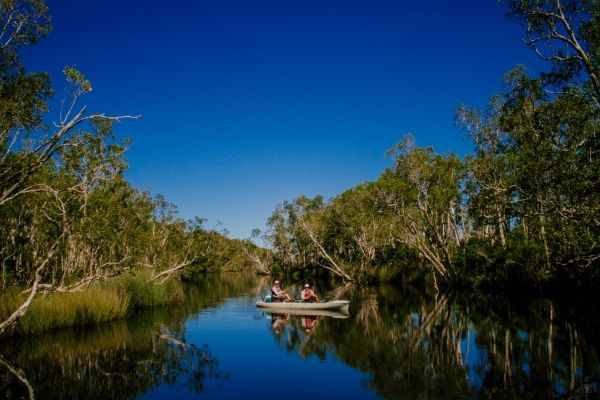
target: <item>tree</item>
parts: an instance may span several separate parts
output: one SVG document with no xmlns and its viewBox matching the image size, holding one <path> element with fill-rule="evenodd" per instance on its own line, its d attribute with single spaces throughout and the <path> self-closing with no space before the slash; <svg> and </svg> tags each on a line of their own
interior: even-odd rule
<svg viewBox="0 0 600 400">
<path fill-rule="evenodd" d="M 34 45 L 48 34 L 52 27 L 50 23 L 50 16 L 47 7 L 43 1 L 35 0 L 14 1 L 10 0 L 0 0 L 0 25 L 2 29 L 0 33 L 0 149 L 4 155 L 16 142 L 16 138 L 30 129 L 38 126 L 41 122 L 43 113 L 47 108 L 46 101 L 51 94 L 50 80 L 47 73 L 26 73 L 24 68 L 19 59 L 18 51 L 22 46 Z"/>
<path fill-rule="evenodd" d="M 286 200 L 282 206 L 278 206 L 268 221 L 271 233 L 267 235 L 273 243 L 276 259 L 284 266 L 295 268 L 321 267 L 348 282 L 353 280 L 348 271 L 346 266 L 342 265 L 335 255 L 328 251 L 326 243 L 327 227 L 325 205 L 321 195 L 311 199 L 305 196 L 301 196 L 290 202 Z"/>
<path fill-rule="evenodd" d="M 396 167 L 395 171 L 388 171 L 383 179 L 388 180 L 391 190 L 387 194 L 389 207 L 396 212 L 403 222 L 400 237 L 403 243 L 417 250 L 432 266 L 434 274 L 446 281 L 451 281 L 457 278 L 457 271 L 454 262 L 454 254 L 462 239 L 459 227 L 461 217 L 458 211 L 461 203 L 461 184 L 464 178 L 464 165 L 453 154 L 446 157 L 434 154 L 432 148 L 416 148 L 412 135 L 407 135 L 387 153 L 393 157 Z"/>
<path fill-rule="evenodd" d="M 582 80 L 588 82 L 583 85 L 586 92 L 590 97 L 596 109 L 600 108 L 600 71 L 598 62 L 600 61 L 600 1 L 596 0 L 508 0 L 508 15 L 524 24 L 526 28 L 526 37 L 523 41 L 530 47 L 543 59 L 551 62 L 553 67 L 551 71 L 542 75 L 547 83 L 559 86 L 571 83 L 581 84 Z"/>
<path fill-rule="evenodd" d="M 25 275 L 30 286 L 28 299 L 9 318 L 0 325 L 0 333 L 22 316 L 34 299 L 48 265 L 56 262 L 55 257 L 73 237 L 68 221 L 70 210 L 65 207 L 63 184 L 69 185 L 68 180 L 47 178 L 60 178 L 59 169 L 77 177 L 70 188 L 73 193 L 81 193 L 86 197 L 96 180 L 115 176 L 112 172 L 103 168 L 114 163 L 118 158 L 119 148 L 105 145 L 103 141 L 110 131 L 110 124 L 132 116 L 111 117 L 101 113 L 87 114 L 85 105 L 76 111 L 78 99 L 92 90 L 90 82 L 75 67 L 68 67 L 64 70 L 70 90 L 63 100 L 60 118 L 54 129 L 42 123 L 43 114 L 47 108 L 46 101 L 52 93 L 49 78 L 45 73 L 27 74 L 19 59 L 18 51 L 21 47 L 34 44 L 50 31 L 50 17 L 45 2 L 37 0 L 0 0 L 0 117 L 0 212 L 8 223 L 12 221 L 16 223 L 16 230 L 4 231 L 10 235 L 3 242 L 13 244 L 8 251 L 3 247 L 3 276 L 6 276 L 6 262 L 12 258 L 13 273 Z M 27 207 L 15 203 L 19 198 L 27 195 L 30 202 Z M 94 133 L 88 134 L 76 129 L 90 124 Z M 43 201 L 33 203 L 38 194 L 44 197 Z M 27 257 L 21 252 L 28 248 L 31 256 Z M 53 219 L 56 209 L 61 218 Z M 73 174 L 75 164 L 79 174 Z"/>
<path fill-rule="evenodd" d="M 599 124 L 597 109 L 583 97 L 577 87 L 567 89 L 557 97 L 552 96 L 545 91 L 542 80 L 529 78 L 521 68 L 509 73 L 511 89 L 506 95 L 499 119 L 499 126 L 507 135 L 507 154 L 511 162 L 511 173 L 518 191 L 518 210 L 521 228 L 541 242 L 546 260 L 546 270 L 554 268 L 553 264 L 580 263 L 589 264 L 598 258 L 597 240 L 600 226 L 598 219 L 600 212 L 598 205 L 597 175 L 600 160 L 598 154 L 600 143 L 597 135 Z"/>
<path fill-rule="evenodd" d="M 356 267 L 354 273 L 363 275 L 371 265 L 380 250 L 387 246 L 393 246 L 396 240 L 395 231 L 397 223 L 396 219 L 388 212 L 387 207 L 379 195 L 382 185 L 379 181 L 360 184 L 346 191 L 332 199 L 325 212 L 325 219 L 327 223 L 327 229 L 325 246 L 332 253 L 341 255 L 347 263 Z"/>
<path fill-rule="evenodd" d="M 506 151 L 508 143 L 506 134 L 500 129 L 498 119 L 502 104 L 500 96 L 493 98 L 487 115 L 482 115 L 479 111 L 461 105 L 457 113 L 457 121 L 469 134 L 475 146 L 475 154 L 467 156 L 467 174 L 468 178 L 466 186 L 469 204 L 469 215 L 477 230 L 482 233 L 483 237 L 499 243 L 505 249 L 507 245 L 507 236 L 514 213 L 516 188 L 510 170 L 510 160 Z M 468 230 L 467 226 L 463 225 L 463 230 Z"/>
</svg>

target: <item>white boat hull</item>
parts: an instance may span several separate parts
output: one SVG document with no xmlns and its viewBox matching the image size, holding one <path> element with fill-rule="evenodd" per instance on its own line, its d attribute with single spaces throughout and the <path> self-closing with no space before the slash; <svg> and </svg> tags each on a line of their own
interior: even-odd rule
<svg viewBox="0 0 600 400">
<path fill-rule="evenodd" d="M 304 311 L 319 310 L 325 310 L 336 311 L 344 313 L 348 313 L 348 310 L 350 301 L 346 300 L 334 300 L 332 301 L 315 303 L 296 301 L 298 302 L 268 302 L 260 301 L 256 303 L 256 306 L 262 308 L 267 308 L 273 310 L 300 310 Z"/>
</svg>

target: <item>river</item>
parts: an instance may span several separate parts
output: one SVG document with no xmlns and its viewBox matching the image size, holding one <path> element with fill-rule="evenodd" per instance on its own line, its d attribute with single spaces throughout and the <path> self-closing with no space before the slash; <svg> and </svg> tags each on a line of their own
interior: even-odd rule
<svg viewBox="0 0 600 400">
<path fill-rule="evenodd" d="M 251 275 L 211 275 L 187 288 L 186 301 L 180 304 L 145 311 L 125 320 L 98 327 L 82 327 L 57 331 L 41 336 L 4 340 L 0 344 L 0 398 L 17 399 L 34 397 L 38 399 L 267 399 L 272 398 L 295 399 L 335 398 L 352 399 L 433 399 L 598 398 L 600 393 L 599 320 L 580 310 L 545 299 L 513 301 L 502 298 L 468 298 L 458 295 L 428 294 L 413 288 L 374 287 L 325 289 L 315 282 L 319 294 L 327 298 L 340 297 L 351 300 L 349 315 L 311 316 L 270 314 L 256 308 L 255 301 L 268 292 L 269 280 Z"/>
</svg>

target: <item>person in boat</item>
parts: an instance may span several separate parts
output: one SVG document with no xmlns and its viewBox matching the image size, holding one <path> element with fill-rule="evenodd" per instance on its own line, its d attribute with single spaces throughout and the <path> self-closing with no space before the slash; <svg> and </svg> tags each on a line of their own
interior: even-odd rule
<svg viewBox="0 0 600 400">
<path fill-rule="evenodd" d="M 292 301 L 292 297 L 288 294 L 286 290 L 281 289 L 279 280 L 275 280 L 274 285 L 271 289 L 272 297 L 273 301 Z"/>
<path fill-rule="evenodd" d="M 308 283 L 306 283 L 303 291 L 301 297 L 303 301 L 308 302 L 320 302 L 319 298 L 315 292 L 313 291 Z"/>
</svg>

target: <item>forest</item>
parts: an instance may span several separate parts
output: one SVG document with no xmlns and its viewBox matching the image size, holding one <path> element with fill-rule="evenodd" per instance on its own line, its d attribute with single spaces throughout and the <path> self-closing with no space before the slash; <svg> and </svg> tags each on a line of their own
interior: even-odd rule
<svg viewBox="0 0 600 400">
<path fill-rule="evenodd" d="M 524 26 L 524 43 L 547 62 L 548 69 L 538 77 L 530 76 L 525 66 L 517 66 L 504 77 L 506 91 L 491 98 L 485 111 L 462 105 L 457 110 L 456 121 L 472 139 L 474 152 L 464 157 L 437 154 L 434 148 L 417 146 L 416 138 L 408 133 L 387 152 L 393 164 L 373 182 L 364 182 L 330 199 L 299 197 L 276 206 L 264 232 L 255 229 L 252 240 L 230 239 L 221 231 L 204 227 L 205 219 L 182 220 L 166 198 L 136 189 L 125 179 L 127 142 L 113 133 L 114 124 L 135 124 L 138 115 L 111 115 L 89 111 L 83 103 L 92 91 L 92 83 L 74 66 L 64 67 L 64 83 L 52 83 L 47 72 L 28 72 L 19 54 L 51 33 L 51 13 L 43 0 L 0 0 L 0 174 L 0 245 L 1 279 L 0 334 L 14 331 L 29 310 L 58 295 L 93 293 L 92 299 L 116 297 L 105 317 L 83 317 L 90 313 L 76 308 L 71 319 L 58 324 L 87 323 L 125 314 L 155 300 L 142 300 L 148 293 L 161 292 L 159 301 L 176 301 L 180 279 L 193 279 L 195 273 L 250 270 L 268 274 L 311 274 L 360 285 L 381 281 L 400 283 L 419 282 L 439 288 L 456 287 L 502 291 L 560 289 L 566 287 L 594 289 L 600 281 L 600 187 L 599 137 L 600 113 L 600 2 L 596 0 L 513 0 L 501 2 L 508 16 Z M 59 114 L 49 115 L 50 102 L 61 104 Z M 43 330 L 53 324 L 40 321 Z"/>
</svg>

